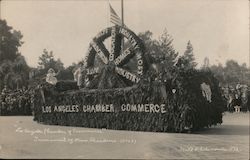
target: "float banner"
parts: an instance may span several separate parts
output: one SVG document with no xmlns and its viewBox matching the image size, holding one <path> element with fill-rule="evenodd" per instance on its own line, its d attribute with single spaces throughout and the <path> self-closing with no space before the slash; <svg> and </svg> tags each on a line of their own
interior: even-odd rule
<svg viewBox="0 0 250 160">
<path fill-rule="evenodd" d="M 57 112 L 70 113 L 87 112 L 92 113 L 103 112 L 107 113 L 112 112 L 135 112 L 154 113 L 166 113 L 166 111 L 165 104 L 123 104 L 120 106 L 115 106 L 112 104 L 98 104 L 94 105 L 64 105 L 46 106 L 42 106 L 42 113 L 48 113 Z"/>
</svg>

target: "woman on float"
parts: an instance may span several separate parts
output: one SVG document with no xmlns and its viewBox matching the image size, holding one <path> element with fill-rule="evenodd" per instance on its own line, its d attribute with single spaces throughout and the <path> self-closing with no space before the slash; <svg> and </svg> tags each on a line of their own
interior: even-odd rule
<svg viewBox="0 0 250 160">
<path fill-rule="evenodd" d="M 54 69 L 50 68 L 48 71 L 47 75 L 46 76 L 46 82 L 53 85 L 56 85 L 57 81 L 57 78 L 54 76 L 56 76 L 60 73 L 58 72 L 59 73 L 55 73 Z"/>
</svg>

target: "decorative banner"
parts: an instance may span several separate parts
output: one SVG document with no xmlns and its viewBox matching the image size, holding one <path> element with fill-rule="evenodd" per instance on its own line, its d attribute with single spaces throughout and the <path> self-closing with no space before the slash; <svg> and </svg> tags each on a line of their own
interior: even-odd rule
<svg viewBox="0 0 250 160">
<path fill-rule="evenodd" d="M 110 36 L 110 34 L 111 28 L 107 28 L 103 30 L 97 34 L 94 38 L 95 40 L 99 40 L 102 41 L 109 36 Z"/>
<path fill-rule="evenodd" d="M 116 66 L 117 65 L 121 64 L 121 62 L 124 62 L 126 58 L 127 60 L 130 54 L 131 56 L 133 54 L 131 50 L 128 48 L 126 50 L 121 53 L 123 54 L 121 54 L 116 58 L 114 62 Z"/>
<path fill-rule="evenodd" d="M 93 66 L 94 62 L 95 56 L 96 53 L 91 44 L 90 43 L 88 50 L 84 59 L 84 66 L 85 68 L 89 66 Z"/>
<path fill-rule="evenodd" d="M 108 60 L 104 53 L 98 45 L 93 41 L 91 44 L 97 53 L 100 58 L 102 59 L 103 63 L 108 64 Z"/>
<path fill-rule="evenodd" d="M 137 70 L 138 68 L 137 73 L 137 74 L 141 76 L 143 75 L 143 61 L 142 52 L 137 52 L 136 56 L 137 60 Z"/>
<path fill-rule="evenodd" d="M 116 67 L 115 70 L 118 74 L 135 83 L 138 83 L 140 80 L 141 79 L 134 74 L 119 67 Z"/>
<path fill-rule="evenodd" d="M 101 112 L 105 113 L 114 112 L 135 112 L 154 113 L 166 113 L 166 111 L 165 104 L 122 104 L 120 107 L 116 106 L 116 107 L 112 104 L 96 104 L 94 105 L 80 105 L 82 106 L 76 105 L 69 105 L 49 106 L 42 106 L 42 113 L 53 113 L 57 112 L 68 113 L 74 113 L 83 112 L 96 113 Z"/>
<path fill-rule="evenodd" d="M 104 64 L 105 65 L 111 65 L 110 68 L 118 67 L 118 65 L 120 69 L 116 68 L 115 70 L 118 74 L 135 83 L 139 82 L 144 70 L 143 53 L 139 37 L 136 36 L 133 32 L 126 28 L 124 28 L 120 26 L 114 26 L 106 29 L 100 32 L 97 36 L 93 38 L 93 40 L 90 45 L 85 61 L 85 66 L 87 69 L 87 75 L 97 74 L 101 72 L 103 72 L 98 69 L 89 69 L 91 68 L 95 68 L 100 67 L 95 64 L 96 54 L 98 55 Z M 129 60 L 134 57 L 136 59 L 137 63 L 137 68 L 134 69 L 134 73 L 130 73 L 130 72 L 123 69 L 122 68 L 123 65 L 129 62 Z M 127 39 L 130 44 L 128 48 L 121 52 L 121 45 L 122 39 L 123 37 Z M 107 49 L 103 43 L 106 38 L 109 38 L 107 37 L 111 37 L 111 44 L 110 53 Z M 96 88 L 96 84 L 95 86 L 94 84 L 92 88 Z M 94 77 L 90 77 L 91 81 Z M 108 62 L 113 62 L 114 63 L 110 63 Z"/>
<path fill-rule="evenodd" d="M 113 61 L 114 59 L 115 50 L 116 44 L 116 27 L 112 27 L 111 30 L 111 47 L 110 51 L 111 49 L 109 56 L 109 61 Z"/>
<path fill-rule="evenodd" d="M 129 40 L 131 44 L 134 48 L 135 49 L 140 49 L 139 44 L 138 46 L 138 42 L 135 37 L 137 36 L 135 35 L 130 31 L 128 29 L 124 28 L 121 27 L 119 31 L 120 35 L 121 34 Z"/>
<path fill-rule="evenodd" d="M 98 67 L 91 67 L 93 68 L 88 68 L 86 69 L 87 73 L 87 75 L 91 75 L 95 74 L 100 73 L 100 68 Z"/>
<path fill-rule="evenodd" d="M 121 111 L 126 112 L 139 112 L 154 113 L 166 113 L 166 111 L 165 104 L 159 104 L 161 105 L 157 104 L 122 104 L 121 109 Z"/>
</svg>

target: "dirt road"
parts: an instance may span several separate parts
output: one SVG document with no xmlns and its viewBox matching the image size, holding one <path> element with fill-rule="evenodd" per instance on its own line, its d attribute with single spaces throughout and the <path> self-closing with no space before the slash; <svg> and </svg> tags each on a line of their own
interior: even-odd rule
<svg viewBox="0 0 250 160">
<path fill-rule="evenodd" d="M 71 158 L 93 158 L 98 159 L 103 158 L 108 159 L 113 158 L 126 159 L 130 158 L 161 159 L 249 159 L 249 113 L 225 113 L 223 120 L 223 124 L 218 126 L 195 133 L 189 134 L 164 133 L 146 132 L 120 131 L 100 129 L 95 129 L 75 127 L 53 126 L 39 124 L 33 121 L 31 116 L 20 116 L 0 117 L 0 158 L 62 158 L 66 159 Z"/>
</svg>

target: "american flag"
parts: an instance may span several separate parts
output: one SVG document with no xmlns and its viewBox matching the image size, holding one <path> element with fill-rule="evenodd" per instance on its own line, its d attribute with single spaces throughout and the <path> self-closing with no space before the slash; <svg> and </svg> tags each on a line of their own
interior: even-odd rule
<svg viewBox="0 0 250 160">
<path fill-rule="evenodd" d="M 117 25 L 121 26 L 126 27 L 123 23 L 122 25 L 122 20 L 120 18 L 116 13 L 115 11 L 109 3 L 110 9 L 110 22 L 116 25 Z"/>
</svg>

